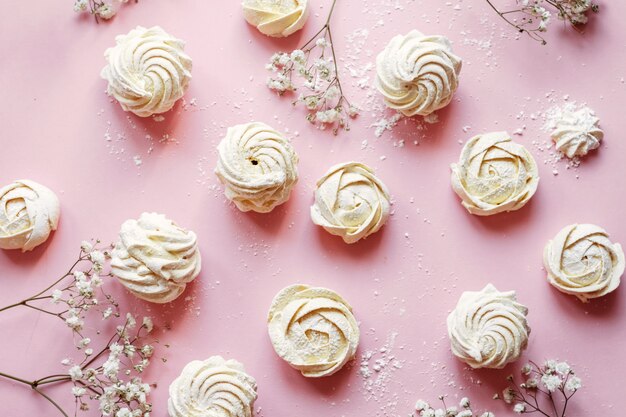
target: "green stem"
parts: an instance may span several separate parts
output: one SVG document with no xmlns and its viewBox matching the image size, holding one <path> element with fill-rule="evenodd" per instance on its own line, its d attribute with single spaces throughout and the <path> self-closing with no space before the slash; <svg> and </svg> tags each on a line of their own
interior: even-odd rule
<svg viewBox="0 0 626 417">
<path fill-rule="evenodd" d="M 0 376 L 9 379 L 29 386 L 35 391 L 49 402 L 65 417 L 69 417 L 60 406 L 56 402 L 37 387 L 39 385 L 36 380 L 33 382 L 1 372 L 0 371 Z"/>
<path fill-rule="evenodd" d="M 32 386 L 33 382 L 20 378 L 1 372 L 0 371 L 0 376 L 14 381 L 22 383 L 27 385 Z"/>
</svg>

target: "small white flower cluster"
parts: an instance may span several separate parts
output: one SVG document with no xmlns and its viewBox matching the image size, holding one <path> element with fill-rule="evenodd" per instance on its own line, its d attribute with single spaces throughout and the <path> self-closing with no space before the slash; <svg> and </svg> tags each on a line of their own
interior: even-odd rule
<svg viewBox="0 0 626 417">
<path fill-rule="evenodd" d="M 117 10 L 113 3 L 109 3 L 103 0 L 75 0 L 73 8 L 76 13 L 88 12 L 92 14 L 96 18 L 96 22 L 100 18 L 104 20 L 108 20 L 112 18 L 117 14 Z M 117 0 L 118 3 L 127 3 L 129 0 Z"/>
<path fill-rule="evenodd" d="M 91 339 L 83 338 L 76 346 L 85 353 L 81 362 L 77 364 L 70 359 L 63 359 L 62 364 L 69 367 L 68 374 L 73 384 L 71 391 L 81 410 L 90 410 L 89 401 L 97 402 L 99 411 L 103 416 L 124 417 L 149 417 L 153 405 L 147 400 L 150 393 L 150 386 L 142 381 L 141 375 L 150 363 L 154 350 L 152 345 L 143 343 L 143 339 L 153 330 L 153 324 L 150 318 L 144 317 L 142 324 L 137 329 L 137 319 L 129 313 L 123 325 L 118 326 L 116 333 L 106 346 L 95 355 L 90 347 Z"/>
<path fill-rule="evenodd" d="M 553 15 L 556 15 L 559 19 L 569 23 L 574 26 L 586 24 L 588 20 L 587 11 L 599 12 L 599 6 L 590 0 L 516 0 L 518 4 L 519 9 L 510 11 L 504 13 L 499 11 L 487 0 L 502 18 L 521 32 L 525 32 L 532 38 L 545 44 L 546 42 L 541 33 L 546 31 Z M 517 20 L 519 15 L 521 15 L 521 19 Z"/>
<path fill-rule="evenodd" d="M 435 408 L 430 406 L 426 401 L 418 400 L 415 406 L 416 411 L 420 417 L 496 417 L 492 412 L 484 412 L 480 415 L 474 412 L 472 409 L 470 401 L 467 397 L 461 399 L 458 407 L 454 406 L 447 407 L 444 396 L 440 396 L 439 399 L 442 402 L 443 408 Z"/>
<path fill-rule="evenodd" d="M 65 307 L 65 311 L 59 312 L 50 311 L 50 314 L 55 315 L 63 319 L 68 327 L 79 337 L 83 339 L 81 334 L 84 324 L 84 316 L 89 310 L 96 309 L 100 311 L 105 319 L 115 315 L 119 317 L 117 313 L 117 304 L 109 294 L 105 293 L 102 289 L 104 281 L 101 276 L 107 260 L 110 256 L 108 250 L 101 250 L 97 248 L 90 242 L 84 241 L 81 245 L 81 255 L 70 271 L 57 282 L 61 287 L 53 289 L 50 295 L 38 294 L 43 298 L 49 298 L 53 304 Z M 104 295 L 103 300 L 98 299 L 98 293 Z M 86 265 L 82 270 L 75 268 Z"/>
<path fill-rule="evenodd" d="M 515 378 L 511 375 L 506 379 L 513 384 L 504 389 L 501 398 L 505 403 L 513 405 L 513 411 L 519 414 L 539 412 L 543 413 L 540 407 L 541 402 L 537 399 L 539 395 L 543 395 L 548 396 L 552 399 L 553 394 L 560 393 L 563 398 L 563 414 L 558 414 L 562 417 L 566 417 L 564 413 L 567 407 L 567 403 L 570 399 L 578 390 L 582 388 L 582 381 L 579 377 L 575 375 L 570 365 L 566 362 L 561 362 L 554 360 L 546 360 L 542 367 L 533 362 L 524 365 L 521 370 L 523 381 L 518 387 L 515 383 Z M 493 398 L 500 399 L 497 394 Z"/>
<path fill-rule="evenodd" d="M 332 45 L 328 40 L 329 30 L 327 27 L 312 39 L 301 49 L 297 49 L 289 53 L 280 52 L 273 55 L 266 68 L 274 73 L 267 81 L 267 87 L 281 95 L 298 90 L 299 86 L 294 83 L 294 77 L 300 78 L 300 85 L 304 90 L 292 104 L 296 105 L 301 102 L 308 111 L 307 120 L 323 129 L 331 126 L 335 134 L 341 129 L 349 130 L 348 120 L 357 116 L 359 112 L 358 108 L 350 104 L 344 95 L 338 74 Z M 310 56 L 318 57 L 311 61 Z M 330 48 L 332 53 L 327 52 Z"/>
</svg>

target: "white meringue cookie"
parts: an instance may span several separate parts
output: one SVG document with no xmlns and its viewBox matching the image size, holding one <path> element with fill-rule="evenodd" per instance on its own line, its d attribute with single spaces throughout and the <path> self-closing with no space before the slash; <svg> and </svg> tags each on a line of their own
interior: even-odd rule
<svg viewBox="0 0 626 417">
<path fill-rule="evenodd" d="M 268 36 L 277 37 L 285 37 L 290 35 L 301 29 L 304 25 L 308 17 L 309 11 L 309 0 L 243 0 L 242 5 L 245 19 L 250 24 L 256 27 L 262 33 Z"/>
<path fill-rule="evenodd" d="M 561 114 L 551 135 L 557 150 L 570 158 L 585 156 L 589 151 L 598 148 L 604 136 L 604 132 L 599 127 L 599 119 L 591 109 L 587 107 L 583 107 L 574 111 L 566 110 Z"/>
<path fill-rule="evenodd" d="M 414 29 L 406 35 L 395 36 L 381 53 L 377 56 L 376 63 L 377 71 L 376 86 L 382 95 L 387 106 L 400 112 L 406 116 L 412 116 L 417 115 L 426 116 L 448 105 L 457 89 L 459 82 L 458 78 L 462 65 L 462 59 L 453 54 L 450 42 L 445 36 L 427 36 Z"/>
<path fill-rule="evenodd" d="M 554 239 L 549 241 L 544 250 L 544 264 L 548 274 L 548 280 L 555 288 L 564 293 L 574 295 L 583 302 L 587 302 L 591 299 L 601 297 L 615 290 L 619 285 L 626 266 L 624 253 L 620 244 L 611 242 L 606 231 L 599 227 L 591 224 L 574 224 L 566 227 L 557 234 Z"/>
<path fill-rule="evenodd" d="M 452 186 L 457 195 L 462 199 L 462 204 L 471 214 L 486 216 L 507 211 L 514 211 L 523 207 L 536 192 L 539 180 L 537 165 L 532 155 L 520 144 L 513 142 L 509 134 L 505 132 L 495 132 L 475 136 L 466 143 L 462 151 L 458 164 L 451 164 L 452 173 L 451 178 Z"/>
<path fill-rule="evenodd" d="M 120 239 L 112 252 L 111 271 L 128 290 L 136 296 L 144 300 L 156 303 L 165 303 L 175 300 L 185 289 L 187 284 L 197 277 L 201 268 L 201 258 L 195 233 L 181 228 L 163 215 L 154 213 L 143 213 L 138 220 L 131 219 L 123 223 L 120 233 Z"/>
<path fill-rule="evenodd" d="M 240 210 L 245 212 L 250 210 L 261 213 L 267 213 L 288 200 L 290 193 L 298 178 L 297 166 L 298 157 L 289 140 L 267 125 L 258 122 L 233 126 L 228 129 L 227 133 L 218 146 L 219 157 L 215 172 L 221 182 L 225 187 L 225 194 L 228 199 L 233 201 Z"/>
<path fill-rule="evenodd" d="M 507 364 L 516 360 L 520 357 L 521 353 L 527 346 L 530 330 L 526 318 L 528 311 L 526 307 L 516 301 L 516 291 L 499 292 L 492 284 L 488 284 L 481 292 L 464 292 L 460 298 L 456 307 L 449 315 L 447 321 L 448 333 L 451 343 L 451 347 L 453 354 L 473 368 L 502 368 Z"/>
<path fill-rule="evenodd" d="M 315 192 L 315 201 L 311 208 L 311 215 L 312 221 L 334 235 L 341 236 L 344 242 L 351 244 L 376 232 L 385 224 L 389 217 L 390 207 L 390 198 L 386 186 L 375 175 L 372 169 L 363 164 L 355 162 L 348 162 L 333 166 L 317 183 L 317 188 Z"/>
<path fill-rule="evenodd" d="M 341 296 L 329 289 L 311 287 L 307 285 L 292 285 L 279 292 L 274 299 L 270 308 L 268 319 L 269 334 L 276 353 L 291 366 L 301 372 L 304 377 L 323 377 L 336 373 L 355 355 L 359 341 L 360 332 L 350 306 Z"/>
<path fill-rule="evenodd" d="M 116 46 L 107 49 L 104 54 L 108 64 L 102 69 L 101 77 L 108 81 L 108 94 L 116 99 L 125 111 L 129 111 L 141 117 L 145 117 L 169 111 L 174 105 L 186 92 L 191 77 L 192 59 L 184 53 L 184 42 L 173 37 L 157 26 L 148 29 L 139 26 L 125 35 L 116 36 Z"/>
<path fill-rule="evenodd" d="M 225 360 L 219 356 L 214 356 L 204 361 L 195 360 L 185 366 L 180 376 L 171 383 L 169 390 L 168 412 L 170 417 L 250 417 L 254 415 L 253 406 L 257 396 L 257 385 L 255 379 L 246 373 L 243 365 L 235 360 Z"/>
<path fill-rule="evenodd" d="M 0 249 L 20 249 L 24 252 L 32 250 L 47 240 L 51 232 L 57 229 L 60 213 L 60 204 L 56 194 L 46 187 L 30 180 L 19 180 L 0 189 Z"/>
</svg>

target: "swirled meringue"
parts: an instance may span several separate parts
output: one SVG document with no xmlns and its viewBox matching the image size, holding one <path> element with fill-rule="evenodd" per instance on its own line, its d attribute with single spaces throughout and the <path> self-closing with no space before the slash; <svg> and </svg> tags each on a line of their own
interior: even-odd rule
<svg viewBox="0 0 626 417">
<path fill-rule="evenodd" d="M 548 274 L 548 280 L 555 288 L 564 293 L 574 295 L 583 302 L 587 302 L 591 299 L 601 297 L 613 291 L 618 287 L 625 268 L 625 256 L 620 244 L 611 242 L 606 231 L 599 227 L 591 224 L 574 224 L 566 227 L 559 232 L 554 239 L 549 241 L 544 250 L 544 264 Z"/>
<path fill-rule="evenodd" d="M 583 107 L 577 110 L 564 110 L 560 115 L 559 119 L 555 123 L 555 127 L 551 134 L 557 150 L 570 158 L 585 156 L 591 150 L 598 148 L 604 136 L 604 132 L 599 127 L 599 119 L 591 109 L 587 107 Z"/>
<path fill-rule="evenodd" d="M 219 158 L 215 172 L 221 182 L 225 187 L 225 195 L 230 200 L 242 211 L 246 212 L 250 210 L 261 213 L 267 213 L 288 200 L 291 190 L 296 183 L 298 178 L 297 166 L 298 157 L 289 140 L 264 123 L 254 122 L 230 127 L 218 147 Z"/>
<path fill-rule="evenodd" d="M 452 173 L 451 178 L 452 186 L 457 195 L 462 199 L 462 204 L 471 214 L 486 216 L 507 211 L 514 211 L 523 207 L 536 192 L 539 180 L 537 165 L 532 155 L 520 144 L 513 142 L 509 134 L 505 132 L 495 132 L 475 136 L 466 143 L 462 151 L 458 164 L 451 164 Z"/>
<path fill-rule="evenodd" d="M 165 303 L 175 300 L 185 289 L 187 284 L 197 277 L 201 268 L 201 258 L 195 233 L 181 228 L 163 215 L 155 213 L 143 213 L 138 220 L 130 219 L 123 223 L 120 232 L 120 239 L 112 252 L 111 271 L 128 290 L 140 299 L 156 303 Z"/>
<path fill-rule="evenodd" d="M 116 46 L 107 49 L 104 55 L 108 63 L 101 72 L 101 77 L 108 81 L 108 94 L 116 99 L 125 111 L 129 111 L 141 117 L 145 117 L 169 111 L 174 105 L 186 92 L 191 76 L 192 60 L 184 51 L 184 42 L 171 36 L 157 25 L 149 29 L 139 26 L 125 35 L 116 36 Z"/>
<path fill-rule="evenodd" d="M 33 181 L 27 180 L 19 180 L 0 189 L 0 249 L 20 249 L 24 252 L 32 250 L 47 240 L 51 232 L 57 229 L 60 213 L 60 204 L 56 195 L 48 188 Z"/>
<path fill-rule="evenodd" d="M 276 353 L 291 366 L 299 371 L 306 377 L 323 377 L 336 373 L 355 355 L 359 341 L 360 332 L 350 306 L 341 296 L 329 289 L 311 287 L 307 285 L 292 285 L 279 292 L 274 299 L 270 308 L 268 320 L 269 334 Z"/>
<path fill-rule="evenodd" d="M 516 291 L 499 292 L 492 284 L 488 284 L 481 292 L 464 292 L 461 296 L 456 307 L 449 315 L 447 321 L 448 333 L 453 354 L 473 368 L 502 368 L 507 364 L 516 360 L 520 357 L 522 351 L 526 348 L 530 331 L 526 317 L 528 309 L 516 301 Z"/>
<path fill-rule="evenodd" d="M 185 366 L 180 376 L 173 381 L 169 388 L 168 412 L 170 417 L 252 417 L 254 401 L 257 397 L 257 385 L 255 379 L 246 373 L 243 365 L 235 360 L 225 360 L 218 355 L 203 361 L 196 360 L 189 363 Z"/>
<path fill-rule="evenodd" d="M 317 183 L 317 188 L 315 192 L 315 201 L 311 208 L 311 215 L 312 221 L 334 235 L 341 236 L 344 242 L 351 244 L 376 232 L 382 227 L 389 218 L 390 206 L 390 198 L 386 186 L 375 175 L 372 169 L 363 164 L 356 162 L 348 162 L 333 166 Z"/>
<path fill-rule="evenodd" d="M 286 37 L 303 28 L 309 13 L 309 0 L 243 0 L 242 4 L 244 16 L 247 22 L 258 29 L 262 33 L 268 36 L 275 37 Z"/>
<path fill-rule="evenodd" d="M 457 89 L 459 82 L 458 78 L 462 65 L 462 59 L 453 54 L 449 40 L 443 36 L 427 36 L 414 29 L 406 35 L 398 35 L 393 38 L 382 52 L 377 56 L 376 63 L 377 71 L 376 86 L 382 95 L 387 106 L 400 112 L 406 116 L 412 116 L 417 115 L 426 116 L 448 105 Z"/>
</svg>

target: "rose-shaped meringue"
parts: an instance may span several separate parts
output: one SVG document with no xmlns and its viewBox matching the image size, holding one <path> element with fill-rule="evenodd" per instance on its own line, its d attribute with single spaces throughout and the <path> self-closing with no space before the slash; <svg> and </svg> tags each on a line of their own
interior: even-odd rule
<svg viewBox="0 0 626 417">
<path fill-rule="evenodd" d="M 268 36 L 275 37 L 285 37 L 290 35 L 301 29 L 304 25 L 308 17 L 309 11 L 309 0 L 243 0 L 242 5 L 245 19 L 250 24 L 254 26 L 262 33 Z"/>
<path fill-rule="evenodd" d="M 245 124 L 237 125 L 228 129 L 227 133 L 218 146 L 219 158 L 215 172 L 221 182 L 225 187 L 225 194 L 228 199 L 233 201 L 240 210 L 245 212 L 250 210 L 261 213 L 267 213 L 288 200 L 291 190 L 297 181 L 298 177 L 297 167 L 298 157 L 290 142 L 278 132 L 263 123 L 256 122 Z"/>
<path fill-rule="evenodd" d="M 526 318 L 528 311 L 526 307 L 516 301 L 516 291 L 499 292 L 492 284 L 488 284 L 481 292 L 464 292 L 461 296 L 456 307 L 449 315 L 447 321 L 448 333 L 451 343 L 451 347 L 453 354 L 473 368 L 502 368 L 507 364 L 516 360 L 520 357 L 522 351 L 526 348 L 530 331 Z"/>
<path fill-rule="evenodd" d="M 307 285 L 293 285 L 282 290 L 275 297 L 270 308 L 268 320 L 269 334 L 276 353 L 291 366 L 299 371 L 306 377 L 323 377 L 336 373 L 355 355 L 359 341 L 360 332 L 350 306 L 341 296 L 329 289 L 311 287 Z"/>
<path fill-rule="evenodd" d="M 255 379 L 246 373 L 243 365 L 235 360 L 225 360 L 218 355 L 203 361 L 196 360 L 189 363 L 185 366 L 180 376 L 173 381 L 169 388 L 168 412 L 170 417 L 252 417 L 254 401 L 257 397 L 257 385 Z"/>
<path fill-rule="evenodd" d="M 129 111 L 141 117 L 145 117 L 169 111 L 174 105 L 186 92 L 191 77 L 192 59 L 184 53 L 184 42 L 171 36 L 158 26 L 147 29 L 139 26 L 125 35 L 116 36 L 116 46 L 107 49 L 104 54 L 108 63 L 101 72 L 101 77 L 108 81 L 108 94 L 116 99 L 125 111 Z"/>
<path fill-rule="evenodd" d="M 599 227 L 591 224 L 574 224 L 566 227 L 557 234 L 554 239 L 549 241 L 544 250 L 544 263 L 550 284 L 563 293 L 574 295 L 583 302 L 587 302 L 591 299 L 601 297 L 613 291 L 618 287 L 625 268 L 625 256 L 620 244 L 611 242 L 606 231 Z"/>
<path fill-rule="evenodd" d="M 120 239 L 112 252 L 111 271 L 127 289 L 140 299 L 156 303 L 167 303 L 177 298 L 185 289 L 187 284 L 197 277 L 201 268 L 201 258 L 195 233 L 181 228 L 163 215 L 155 213 L 143 213 L 138 220 L 130 219 L 123 223 L 120 232 Z"/>
<path fill-rule="evenodd" d="M 586 106 L 574 111 L 566 110 L 561 113 L 559 119 L 555 122 L 555 127 L 551 134 L 557 150 L 570 158 L 577 156 L 584 156 L 591 150 L 598 148 L 604 136 L 604 132 L 599 127 L 599 119 L 591 109 Z"/>
<path fill-rule="evenodd" d="M 355 162 L 349 162 L 333 166 L 317 183 L 317 188 L 315 192 L 315 201 L 311 208 L 311 215 L 312 221 L 334 235 L 341 236 L 345 242 L 351 244 L 376 232 L 382 227 L 389 218 L 390 206 L 390 198 L 386 186 L 375 175 L 372 169 L 363 164 Z"/>
<path fill-rule="evenodd" d="M 457 56 L 453 54 L 449 40 L 443 36 L 427 36 L 414 29 L 406 35 L 396 35 L 377 57 L 376 62 L 377 71 L 376 86 L 382 95 L 387 106 L 400 112 L 406 116 L 412 116 L 417 115 L 426 116 L 446 106 L 450 103 L 459 83 L 458 77 L 462 66 L 462 60 Z"/>
<path fill-rule="evenodd" d="M 533 157 L 523 145 L 513 142 L 509 134 L 505 132 L 495 132 L 475 136 L 466 143 L 462 151 L 458 164 L 451 164 L 452 173 L 451 178 L 452 186 L 457 195 L 462 199 L 462 204 L 471 214 L 486 216 L 507 211 L 514 211 L 523 207 L 536 192 L 539 180 L 537 165 Z"/>
<path fill-rule="evenodd" d="M 57 229 L 60 213 L 60 204 L 56 194 L 46 187 L 30 180 L 19 180 L 0 189 L 0 249 L 20 249 L 24 252 L 32 250 L 47 240 L 51 232 Z"/>
</svg>

